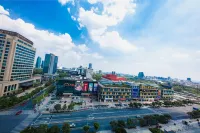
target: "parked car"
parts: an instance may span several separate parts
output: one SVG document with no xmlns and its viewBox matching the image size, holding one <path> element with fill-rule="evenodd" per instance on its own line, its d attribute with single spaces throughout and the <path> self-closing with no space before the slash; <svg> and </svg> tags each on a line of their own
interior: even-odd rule
<svg viewBox="0 0 200 133">
<path fill-rule="evenodd" d="M 23 112 L 22 111 L 23 110 L 18 111 L 15 115 L 19 115 Z"/>
<path fill-rule="evenodd" d="M 76 127 L 75 123 L 71 123 L 70 126 L 70 128 L 75 128 Z"/>
</svg>

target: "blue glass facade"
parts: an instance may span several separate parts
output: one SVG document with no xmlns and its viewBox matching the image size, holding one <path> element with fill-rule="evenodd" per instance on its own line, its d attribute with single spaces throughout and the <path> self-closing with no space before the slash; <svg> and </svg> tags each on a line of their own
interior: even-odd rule
<svg viewBox="0 0 200 133">
<path fill-rule="evenodd" d="M 41 64 L 41 57 L 38 56 L 36 62 L 35 68 L 40 68 Z"/>
<path fill-rule="evenodd" d="M 43 71 L 43 73 L 51 74 L 55 74 L 57 70 L 58 58 L 58 57 L 52 54 L 46 54 L 45 57 Z"/>
<path fill-rule="evenodd" d="M 139 91 L 140 93 L 140 87 L 138 86 L 132 86 L 131 91 L 132 98 L 139 98 L 140 96 Z"/>
</svg>

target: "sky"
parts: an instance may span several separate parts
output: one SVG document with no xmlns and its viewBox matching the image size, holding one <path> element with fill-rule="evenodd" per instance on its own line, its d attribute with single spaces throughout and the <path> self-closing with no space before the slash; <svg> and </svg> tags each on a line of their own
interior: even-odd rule
<svg viewBox="0 0 200 133">
<path fill-rule="evenodd" d="M 118 73 L 124 73 L 136 75 L 142 71 L 147 76 L 159 76 L 185 79 L 190 76 L 194 80 L 200 81 L 200 28 L 199 24 L 200 20 L 200 0 L 110 0 L 33 0 L 29 1 L 23 0 L 0 0 L 0 28 L 17 32 L 26 37 L 34 42 L 34 47 L 37 49 L 36 56 L 41 56 L 43 60 L 46 53 L 53 53 L 59 57 L 59 67 L 69 67 L 87 66 L 92 62 L 94 70 L 100 70 L 108 72 L 115 71 Z"/>
</svg>

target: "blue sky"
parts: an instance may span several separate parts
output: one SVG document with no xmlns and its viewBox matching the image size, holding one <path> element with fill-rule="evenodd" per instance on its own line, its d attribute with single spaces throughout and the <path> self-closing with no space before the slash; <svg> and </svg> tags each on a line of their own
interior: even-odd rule
<svg viewBox="0 0 200 133">
<path fill-rule="evenodd" d="M 15 1 L 1 0 L 0 5 L 0 28 L 16 31 L 34 41 L 34 45 L 37 49 L 37 56 L 44 58 L 45 53 L 51 52 L 59 56 L 59 66 L 72 67 L 81 65 L 86 66 L 91 62 L 96 70 L 123 72 L 136 75 L 140 71 L 144 71 L 145 75 L 168 76 L 185 79 L 189 77 L 195 80 L 200 80 L 199 76 L 200 72 L 198 67 L 200 64 L 200 47 L 199 42 L 200 28 L 198 22 L 200 19 L 200 12 L 199 8 L 200 4 L 199 0 L 179 0 L 175 1 L 171 0 L 97 0 L 44 0 L 26 1 L 22 0 Z"/>
</svg>

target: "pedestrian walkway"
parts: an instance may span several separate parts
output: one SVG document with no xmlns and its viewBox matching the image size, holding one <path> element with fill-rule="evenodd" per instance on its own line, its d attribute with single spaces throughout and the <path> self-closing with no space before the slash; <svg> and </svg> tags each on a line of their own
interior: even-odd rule
<svg viewBox="0 0 200 133">
<path fill-rule="evenodd" d="M 15 110 L 8 110 L 10 111 L 6 111 L 0 112 L 0 116 L 3 115 L 14 115 L 18 112 Z M 21 114 L 32 114 L 34 112 L 31 110 L 23 110 Z"/>
<path fill-rule="evenodd" d="M 38 113 L 34 113 L 32 110 L 32 114 L 31 114 L 23 121 L 10 132 L 13 133 L 18 133 L 24 129 L 31 124 L 31 122 L 40 114 Z"/>
</svg>

